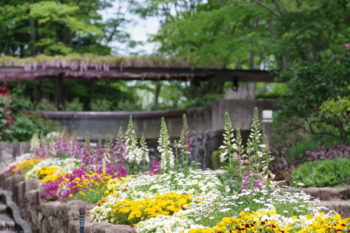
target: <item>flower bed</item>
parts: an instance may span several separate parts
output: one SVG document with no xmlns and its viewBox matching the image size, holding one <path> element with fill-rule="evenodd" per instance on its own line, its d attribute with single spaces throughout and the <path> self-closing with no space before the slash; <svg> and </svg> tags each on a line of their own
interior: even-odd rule
<svg viewBox="0 0 350 233">
<path fill-rule="evenodd" d="M 218 177 L 214 171 L 199 169 L 187 162 L 191 147 L 188 142 L 188 131 L 186 120 L 179 142 L 171 145 L 163 119 L 158 147 L 162 161 L 150 163 L 147 146 L 143 138 L 138 144 L 131 120 L 125 136 L 120 132 L 116 141 L 91 147 L 63 137 L 47 142 L 33 143 L 35 152 L 31 157 L 21 158 L 7 169 L 7 175 L 20 174 L 40 180 L 42 189 L 40 199 L 47 201 L 57 200 L 70 201 L 78 199 L 95 204 L 88 215 L 93 221 L 132 225 L 136 232 L 144 233 L 149 232 L 294 232 L 347 232 L 350 228 L 350 219 L 344 219 L 338 214 L 331 211 L 323 212 L 317 201 L 311 201 L 310 196 L 303 193 L 293 193 L 279 187 L 272 181 L 273 175 L 269 170 L 270 156 L 267 145 L 263 143 L 256 113 L 252 131 L 246 146 L 243 146 L 239 131 L 234 134 L 228 114 L 226 118 L 224 141 L 220 158 L 225 164 L 226 176 Z"/>
</svg>

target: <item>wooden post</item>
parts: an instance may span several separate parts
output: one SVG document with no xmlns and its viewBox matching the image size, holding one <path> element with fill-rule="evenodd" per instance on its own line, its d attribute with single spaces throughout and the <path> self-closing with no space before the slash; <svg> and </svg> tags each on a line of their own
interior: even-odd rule
<svg viewBox="0 0 350 233">
<path fill-rule="evenodd" d="M 55 80 L 55 88 L 56 86 L 55 99 L 56 109 L 58 110 L 62 110 L 63 102 L 63 95 L 64 83 L 63 78 L 60 77 Z"/>
</svg>

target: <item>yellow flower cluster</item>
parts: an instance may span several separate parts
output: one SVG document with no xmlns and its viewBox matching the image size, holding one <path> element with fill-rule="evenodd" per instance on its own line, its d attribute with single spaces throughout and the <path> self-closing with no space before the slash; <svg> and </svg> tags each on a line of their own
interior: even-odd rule
<svg viewBox="0 0 350 233">
<path fill-rule="evenodd" d="M 301 230 L 296 233 L 307 233 L 311 232 L 320 233 L 346 232 L 346 230 L 350 231 L 350 218 L 344 219 L 343 220 L 339 214 L 335 214 L 333 217 L 329 216 L 325 216 L 325 214 L 324 213 L 320 213 L 320 215 L 316 217 L 312 224 Z"/>
<path fill-rule="evenodd" d="M 180 210 L 189 203 L 192 199 L 192 194 L 183 194 L 183 195 L 173 192 L 161 195 L 157 194 L 155 198 L 149 198 L 142 200 L 133 200 L 127 199 L 123 201 L 120 201 L 113 205 L 113 209 L 111 213 L 110 219 L 112 223 L 127 224 L 135 224 L 141 221 L 160 215 L 171 215 L 176 212 Z"/>
<path fill-rule="evenodd" d="M 26 171 L 30 170 L 33 166 L 40 162 L 42 159 L 38 157 L 34 157 L 36 158 L 31 158 L 22 162 L 21 162 L 18 164 L 17 164 L 16 168 L 11 171 L 14 173 L 18 172 L 16 171 L 21 171 L 22 173 L 22 174 Z"/>
<path fill-rule="evenodd" d="M 239 217 L 224 217 L 215 227 L 211 228 L 198 228 L 189 230 L 188 233 L 217 233 L 221 232 L 240 233 L 270 232 L 279 233 L 287 233 L 291 232 L 302 233 L 326 233 L 345 232 L 345 230 L 349 229 L 350 218 L 346 219 L 341 219 L 341 216 L 338 214 L 333 217 L 329 216 L 325 217 L 325 213 L 321 213 L 315 218 L 314 222 L 301 230 L 297 230 L 290 225 L 287 225 L 283 227 L 279 226 L 275 220 L 264 220 L 266 221 L 258 220 L 263 216 L 269 215 L 271 216 L 276 214 L 274 210 L 268 212 L 264 210 L 259 210 L 251 213 L 241 212 Z M 309 220 L 313 218 L 313 216 L 309 215 L 299 217 Z M 298 219 L 295 215 L 291 218 L 296 220 Z"/>
<path fill-rule="evenodd" d="M 37 171 L 37 177 L 41 180 L 48 176 L 52 175 L 60 169 L 60 167 L 53 167 L 43 166 L 38 170 Z"/>
<path fill-rule="evenodd" d="M 41 181 L 42 185 L 43 184 L 50 182 L 53 182 L 63 178 L 66 174 L 67 173 L 59 173 L 61 174 L 56 174 L 48 175 L 43 179 Z"/>
<path fill-rule="evenodd" d="M 193 229 L 189 230 L 189 233 L 214 233 L 223 232 L 238 233 L 242 233 L 269 232 L 284 233 L 289 231 L 284 228 L 278 226 L 276 220 L 270 220 L 262 221 L 256 220 L 257 213 L 253 212 L 252 214 L 241 211 L 240 217 L 224 217 L 214 228 L 206 229 L 201 228 Z"/>
<path fill-rule="evenodd" d="M 126 183 L 126 179 L 125 177 L 121 177 L 119 178 L 115 178 L 108 181 L 106 187 L 107 187 L 107 191 L 106 189 L 105 194 L 106 196 L 109 195 L 117 196 L 118 195 L 117 190 L 125 181 Z"/>
<path fill-rule="evenodd" d="M 69 183 L 70 185 L 69 189 L 77 189 L 81 191 L 86 189 L 92 186 L 97 186 L 104 185 L 113 177 L 109 175 L 106 175 L 105 171 L 101 173 L 88 173 L 84 175 L 81 177 L 77 177 L 72 180 L 66 177 L 63 177 L 64 181 L 59 185 L 59 189 L 64 189 L 63 186 Z M 72 196 L 73 194 L 69 195 Z"/>
</svg>

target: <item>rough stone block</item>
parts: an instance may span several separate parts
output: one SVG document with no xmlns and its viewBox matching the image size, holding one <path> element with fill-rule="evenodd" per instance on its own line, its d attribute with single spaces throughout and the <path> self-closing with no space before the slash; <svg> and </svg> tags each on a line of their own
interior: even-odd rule
<svg viewBox="0 0 350 233">
<path fill-rule="evenodd" d="M 24 196 L 25 190 L 25 181 L 22 181 L 18 183 L 16 189 L 17 193 L 14 193 L 14 199 L 17 204 L 21 207 L 24 207 L 25 205 L 25 200 Z"/>
<path fill-rule="evenodd" d="M 29 179 L 25 181 L 25 192 L 29 192 L 30 191 L 39 189 L 40 185 L 40 181 L 35 179 Z"/>
<path fill-rule="evenodd" d="M 100 222 L 98 223 L 94 223 L 92 233 L 135 233 L 136 231 L 131 226 L 123 225 L 116 225 L 104 222 Z"/>
<path fill-rule="evenodd" d="M 83 201 L 79 200 L 75 200 L 67 202 L 68 212 L 68 216 L 70 221 L 78 220 L 79 218 L 79 209 L 82 207 L 86 208 L 85 209 L 85 211 L 91 210 L 94 206 L 93 204 L 87 203 Z"/>
</svg>

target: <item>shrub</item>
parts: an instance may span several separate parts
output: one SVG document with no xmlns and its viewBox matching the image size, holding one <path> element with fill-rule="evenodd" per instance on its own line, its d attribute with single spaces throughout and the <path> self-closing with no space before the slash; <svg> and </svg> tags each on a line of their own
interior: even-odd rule
<svg viewBox="0 0 350 233">
<path fill-rule="evenodd" d="M 331 160 L 315 161 L 303 163 L 300 167 L 295 170 L 292 175 L 292 184 L 297 187 L 301 183 L 307 187 L 319 187 L 334 186 L 339 184 L 343 184 L 350 181 L 350 159 L 345 159 L 338 158 Z"/>
<path fill-rule="evenodd" d="M 296 162 L 294 161 L 302 160 L 304 156 L 303 156 L 305 151 L 312 150 L 317 148 L 317 144 L 315 141 L 311 140 L 305 140 L 298 143 L 291 147 L 288 151 L 288 162 L 291 163 Z"/>
<path fill-rule="evenodd" d="M 94 99 L 93 101 L 92 99 L 91 106 L 91 110 L 94 111 L 111 111 L 112 109 L 112 102 L 106 99 Z"/>
<path fill-rule="evenodd" d="M 66 111 L 83 111 L 83 103 L 80 102 L 79 98 L 74 98 L 73 100 L 65 104 L 64 109 Z"/>
<path fill-rule="evenodd" d="M 56 111 L 56 106 L 48 100 L 44 98 L 43 97 L 37 105 L 35 109 L 38 111 Z"/>
<path fill-rule="evenodd" d="M 33 134 L 44 135 L 50 132 L 55 131 L 58 129 L 58 123 L 48 120 L 38 116 L 31 116 L 23 114 L 20 114 L 16 116 L 16 120 L 10 129 L 10 134 L 11 136 L 6 140 L 13 141 L 28 141 L 32 138 Z"/>
<path fill-rule="evenodd" d="M 350 145 L 336 145 L 330 148 L 318 149 L 305 151 L 303 156 L 305 160 L 310 161 L 330 159 L 341 158 L 349 158 L 350 160 Z"/>
</svg>

